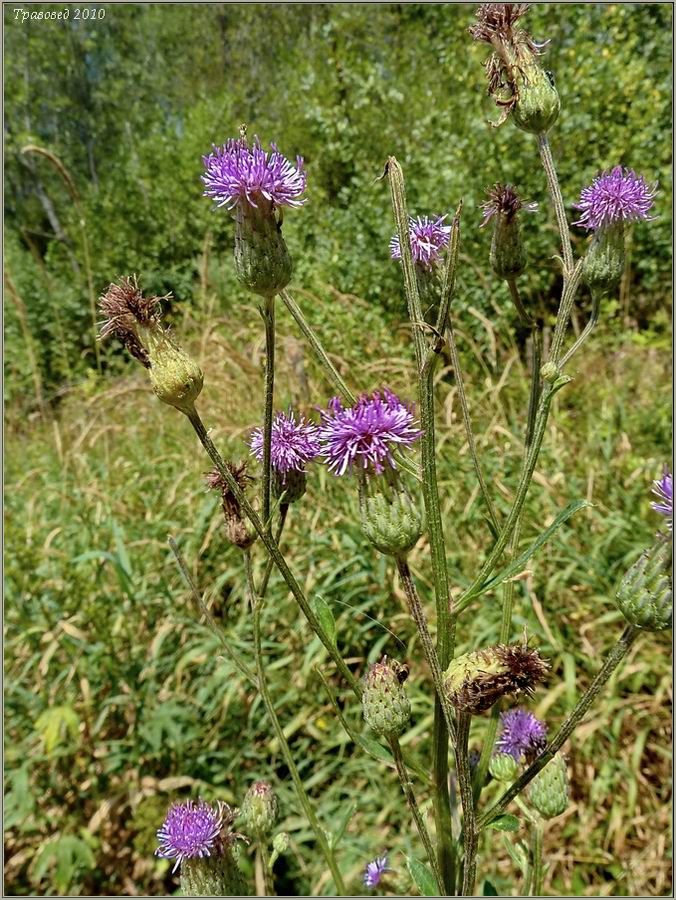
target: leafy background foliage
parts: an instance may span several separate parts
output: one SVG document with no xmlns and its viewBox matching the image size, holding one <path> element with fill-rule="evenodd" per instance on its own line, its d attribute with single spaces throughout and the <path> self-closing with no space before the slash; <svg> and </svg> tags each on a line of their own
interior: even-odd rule
<svg viewBox="0 0 676 900">
<path fill-rule="evenodd" d="M 207 372 L 203 413 L 216 441 L 236 457 L 260 415 L 262 336 L 258 312 L 231 274 L 232 222 L 200 196 L 201 155 L 247 122 L 251 132 L 307 159 L 310 204 L 287 217 L 285 232 L 297 266 L 293 290 L 346 376 L 360 389 L 387 383 L 408 395 L 412 362 L 398 269 L 386 256 L 392 225 L 386 186 L 375 182 L 389 153 L 403 162 L 412 212 L 447 212 L 464 200 L 460 282 L 454 307 L 482 454 L 499 505 L 506 510 L 518 471 L 526 405 L 524 348 L 504 287 L 491 278 L 478 208 L 486 184 L 510 180 L 541 208 L 523 223 L 531 260 L 523 297 L 545 318 L 553 316 L 558 285 L 555 229 L 532 139 L 510 126 L 489 130 L 481 64 L 486 52 L 466 35 L 474 10 L 470 5 L 109 6 L 102 21 L 19 23 L 5 6 L 6 562 L 5 818 L 6 890 L 14 894 L 167 894 L 176 890 L 167 863 L 153 859 L 154 833 L 171 799 L 192 793 L 236 803 L 254 778 L 272 779 L 293 844 L 277 868 L 279 893 L 327 893 L 331 888 L 296 803 L 261 703 L 244 686 L 192 609 L 165 544 L 167 533 L 176 536 L 199 584 L 235 645 L 246 655 L 251 634 L 240 557 L 223 542 L 217 500 L 202 490 L 203 461 L 184 421 L 150 397 L 144 378 L 115 347 L 103 347 L 102 374 L 95 367 L 83 220 L 96 294 L 114 277 L 136 270 L 149 292 L 175 292 L 169 319 Z M 646 496 L 670 451 L 670 405 L 671 7 L 658 4 L 542 5 L 528 13 L 534 37 L 552 39 L 546 58 L 562 97 L 562 116 L 551 136 L 568 205 L 599 169 L 621 162 L 660 182 L 656 221 L 635 227 L 624 281 L 557 406 L 527 510 L 524 545 L 570 501 L 582 497 L 596 504 L 561 531 L 518 586 L 515 635 L 527 624 L 554 667 L 534 709 L 554 728 L 592 677 L 622 625 L 610 600 L 617 580 L 657 527 Z M 568 748 L 572 806 L 547 829 L 548 891 L 595 896 L 668 892 L 670 673 L 666 639 L 644 638 Z M 321 821 L 342 835 L 338 857 L 356 892 L 364 863 L 388 847 L 397 870 L 387 886 L 395 894 L 413 889 L 401 853 L 421 854 L 392 775 L 352 745 L 336 721 L 314 666 L 332 671 L 279 582 L 273 578 L 265 627 L 272 693 Z M 430 759 L 430 684 L 391 564 L 363 545 L 350 488 L 316 471 L 308 497 L 289 524 L 286 547 L 309 593 L 321 595 L 337 619 L 339 644 L 358 670 L 384 652 L 409 661 L 414 723 L 404 742 L 421 762 Z M 450 371 L 442 371 L 438 384 L 440 461 L 450 568 L 454 585 L 466 585 L 489 539 L 477 496 Z M 279 401 L 312 409 L 331 389 L 296 339 L 292 322 L 280 312 Z M 523 834 L 492 838 L 480 870 L 502 893 L 520 890 L 512 856 Z M 499 598 L 488 594 L 462 625 L 461 650 L 495 640 L 499 629 Z M 45 147 L 63 163 L 81 199 L 79 213 L 59 172 L 43 157 L 20 153 L 28 142 Z M 427 546 L 422 540 L 411 561 L 429 601 Z M 345 694 L 345 715 L 360 734 L 360 712 Z M 585 236 L 574 228 L 575 250 L 583 252 Z M 575 327 L 584 322 L 584 294 Z"/>
</svg>

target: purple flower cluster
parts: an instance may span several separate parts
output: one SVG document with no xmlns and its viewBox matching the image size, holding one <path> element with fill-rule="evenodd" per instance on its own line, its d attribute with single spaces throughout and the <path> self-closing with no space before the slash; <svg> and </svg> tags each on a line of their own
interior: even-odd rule
<svg viewBox="0 0 676 900">
<path fill-rule="evenodd" d="M 173 869 L 174 873 L 185 859 L 210 856 L 225 824 L 225 819 L 229 819 L 231 812 L 227 805 L 219 801 L 214 807 L 202 800 L 197 803 L 190 800 L 183 803 L 174 803 L 170 808 L 163 824 L 156 834 L 160 845 L 155 852 L 157 856 L 176 860 Z"/>
<path fill-rule="evenodd" d="M 668 530 L 671 531 L 673 526 L 673 480 L 672 475 L 667 465 L 664 468 L 662 478 L 653 482 L 653 488 L 652 492 L 660 501 L 651 503 L 652 509 L 660 513 L 666 517 Z"/>
<path fill-rule="evenodd" d="M 540 753 L 546 746 L 547 725 L 539 720 L 530 712 L 520 709 L 512 709 L 501 714 L 502 731 L 496 743 L 496 751 L 510 755 L 519 763 L 524 757 L 528 759 Z"/>
<path fill-rule="evenodd" d="M 278 412 L 273 420 L 271 440 L 271 464 L 285 484 L 286 475 L 291 471 L 304 472 L 306 464 L 320 454 L 321 450 L 317 427 L 299 414 L 297 421 L 294 413 L 290 409 L 288 413 Z M 259 461 L 263 461 L 263 428 L 256 428 L 252 434 L 250 443 L 251 451 Z"/>
<path fill-rule="evenodd" d="M 365 886 L 372 888 L 378 886 L 384 874 L 393 870 L 388 867 L 388 858 L 386 854 L 381 857 L 377 858 L 373 861 L 367 864 L 365 873 L 363 879 Z"/>
<path fill-rule="evenodd" d="M 413 405 L 404 405 L 392 391 L 385 389 L 382 393 L 377 391 L 370 395 L 363 395 L 352 408 L 344 408 L 339 398 L 335 397 L 328 403 L 328 412 L 322 412 L 322 424 L 319 433 L 323 446 L 322 454 L 330 471 L 334 474 L 340 476 L 352 471 L 354 466 L 365 471 L 371 468 L 378 474 L 383 472 L 386 465 L 396 468 L 393 452 L 396 448 L 410 447 L 420 436 L 421 432 L 416 426 Z"/>
<path fill-rule="evenodd" d="M 297 157 L 295 166 L 279 152 L 275 144 L 271 144 L 272 152 L 263 151 L 257 136 L 250 149 L 244 139 L 229 140 L 221 147 L 214 146 L 212 154 L 202 157 L 206 172 L 202 177 L 205 187 L 204 195 L 213 198 L 218 207 L 225 206 L 231 210 L 238 204 L 247 204 L 256 208 L 263 198 L 275 206 L 300 207 L 307 199 L 299 199 L 306 186 L 306 175 L 303 169 L 303 158 Z"/>
<path fill-rule="evenodd" d="M 409 217 L 409 235 L 412 254 L 414 263 L 429 269 L 439 260 L 441 250 L 448 244 L 451 227 L 443 224 L 446 215 L 434 217 L 422 216 L 417 218 Z M 398 234 L 394 235 L 390 242 L 390 249 L 391 259 L 401 259 L 401 248 Z"/>
<path fill-rule="evenodd" d="M 582 190 L 579 203 L 573 205 L 582 212 L 580 219 L 574 223 L 594 230 L 621 222 L 629 222 L 641 219 L 650 220 L 655 217 L 648 216 L 657 190 L 657 185 L 649 186 L 643 177 L 638 175 L 632 170 L 623 170 L 621 166 L 616 166 L 612 171 L 603 173 L 594 179 L 592 184 Z"/>
</svg>

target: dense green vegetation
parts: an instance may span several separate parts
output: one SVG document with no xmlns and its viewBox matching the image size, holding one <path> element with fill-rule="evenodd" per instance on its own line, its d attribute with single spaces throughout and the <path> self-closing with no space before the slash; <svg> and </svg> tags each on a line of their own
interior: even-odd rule
<svg viewBox="0 0 676 900">
<path fill-rule="evenodd" d="M 558 285 L 557 239 L 533 140 L 510 126 L 489 130 L 481 64 L 486 53 L 467 36 L 470 5 L 213 5 L 204 6 L 109 5 L 104 20 L 22 23 L 5 7 L 6 270 L 6 353 L 5 892 L 12 894 L 167 894 L 177 889 L 166 862 L 153 859 L 154 833 L 171 798 L 192 794 L 236 803 L 254 778 L 269 777 L 278 793 L 292 849 L 278 864 L 278 893 L 322 893 L 331 889 L 258 697 L 247 689 L 196 616 L 167 547 L 167 534 L 176 537 L 213 610 L 242 654 L 248 655 L 251 631 L 240 555 L 224 541 L 217 499 L 203 490 L 205 463 L 183 417 L 153 399 L 144 376 L 113 346 L 101 348 L 101 374 L 96 369 L 90 302 L 115 276 L 136 270 L 151 292 L 173 291 L 172 324 L 206 371 L 202 412 L 216 442 L 236 458 L 260 415 L 262 325 L 255 305 L 234 281 L 231 262 L 232 222 L 200 196 L 201 155 L 248 122 L 251 132 L 307 159 L 309 204 L 286 218 L 285 231 L 297 267 L 292 290 L 353 386 L 366 389 L 385 383 L 409 395 L 412 357 L 397 266 L 386 255 L 392 224 L 387 187 L 373 183 L 391 152 L 405 167 L 412 212 L 445 212 L 464 200 L 460 282 L 454 309 L 482 455 L 499 507 L 507 510 L 518 472 L 527 400 L 523 343 L 504 287 L 491 279 L 478 207 L 486 184 L 509 179 L 542 208 L 523 223 L 532 264 L 522 293 L 532 309 L 553 318 Z M 539 5 L 528 14 L 533 35 L 553 41 L 546 58 L 562 97 L 562 116 L 551 136 L 568 205 L 598 169 L 621 162 L 660 182 L 655 221 L 635 227 L 623 284 L 555 409 L 525 517 L 524 544 L 569 501 L 586 497 L 596 504 L 560 532 L 518 586 L 515 635 L 527 624 L 553 668 L 533 710 L 555 727 L 591 680 L 622 625 L 611 598 L 617 580 L 657 527 L 648 488 L 670 455 L 671 9 L 668 5 Z M 547 829 L 547 891 L 595 896 L 669 893 L 669 640 L 643 637 L 568 747 L 572 806 Z M 364 863 L 388 848 L 396 871 L 388 885 L 395 894 L 412 890 L 401 851 L 422 855 L 393 775 L 353 745 L 338 725 L 314 667 L 332 668 L 278 579 L 273 578 L 264 626 L 272 692 L 303 777 L 325 827 L 350 818 L 338 851 L 341 867 L 358 893 Z M 303 505 L 292 515 L 284 545 L 308 592 L 319 593 L 335 612 L 340 646 L 358 670 L 384 652 L 409 660 L 414 723 L 404 742 L 419 760 L 429 760 L 431 716 L 427 673 L 392 565 L 363 544 L 351 487 L 316 471 Z M 457 588 L 467 584 L 490 539 L 479 502 L 450 370 L 439 377 L 439 462 L 451 575 Z M 332 392 L 286 315 L 280 312 L 279 406 L 291 401 L 309 410 Z M 489 595 L 461 623 L 460 649 L 496 640 L 500 617 L 498 599 Z M 480 873 L 507 894 L 521 888 L 502 838 L 481 858 Z M 422 540 L 410 560 L 423 589 L 429 589 L 428 545 Z M 358 732 L 361 715 L 346 691 L 345 716 Z M 47 149 L 55 158 L 20 152 L 28 143 Z M 575 327 L 586 319 L 584 294 Z M 577 252 L 587 238 L 574 228 Z"/>
</svg>

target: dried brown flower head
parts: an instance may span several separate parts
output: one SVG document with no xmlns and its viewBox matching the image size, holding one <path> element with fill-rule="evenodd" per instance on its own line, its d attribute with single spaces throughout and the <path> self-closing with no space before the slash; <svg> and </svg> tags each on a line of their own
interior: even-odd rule
<svg viewBox="0 0 676 900">
<path fill-rule="evenodd" d="M 170 295 L 163 297 L 145 297 L 139 287 L 136 275 L 121 277 L 119 284 L 111 283 L 99 300 L 99 308 L 104 317 L 100 327 L 100 338 L 116 337 L 121 341 L 131 354 L 147 368 L 151 368 L 146 348 L 139 337 L 138 327 L 161 330 L 161 325 L 158 307 L 162 300 L 170 300 Z"/>
<path fill-rule="evenodd" d="M 255 535 L 249 527 L 241 509 L 240 503 L 223 476 L 217 469 L 213 469 L 204 476 L 209 490 L 219 490 L 221 494 L 223 512 L 228 540 L 243 549 L 251 545 L 255 539 Z M 238 465 L 226 460 L 225 465 L 240 489 L 244 492 L 253 479 L 247 473 L 247 461 L 242 461 Z"/>
<path fill-rule="evenodd" d="M 511 221 L 520 209 L 530 212 L 536 211 L 538 204 L 534 202 L 528 203 L 523 202 L 518 196 L 512 185 L 497 183 L 491 188 L 487 188 L 486 193 L 489 199 L 482 204 L 483 216 L 481 227 L 485 226 L 494 215 L 501 214 L 507 221 Z"/>
</svg>

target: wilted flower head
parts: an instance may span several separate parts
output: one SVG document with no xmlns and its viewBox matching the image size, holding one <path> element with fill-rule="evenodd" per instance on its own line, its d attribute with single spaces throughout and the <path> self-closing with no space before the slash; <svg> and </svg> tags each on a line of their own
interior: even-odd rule
<svg viewBox="0 0 676 900">
<path fill-rule="evenodd" d="M 433 217 L 423 216 L 415 218 L 409 216 L 409 235 L 412 254 L 414 263 L 429 269 L 440 259 L 440 251 L 448 244 L 451 227 L 443 224 L 446 215 Z M 395 233 L 390 242 L 391 259 L 401 259 L 401 250 L 399 236 Z"/>
<path fill-rule="evenodd" d="M 304 472 L 306 464 L 320 454 L 321 450 L 317 426 L 306 420 L 301 414 L 297 418 L 291 409 L 288 413 L 278 412 L 273 420 L 271 443 L 271 465 L 281 477 L 282 483 L 286 483 L 286 476 L 290 471 Z M 263 430 L 259 427 L 253 431 L 250 443 L 251 451 L 259 461 L 263 461 Z"/>
<path fill-rule="evenodd" d="M 475 40 L 493 44 L 495 39 L 505 39 L 510 40 L 514 38 L 514 27 L 516 23 L 530 8 L 530 3 L 483 3 L 476 10 L 477 23 L 469 28 L 469 32 Z"/>
<path fill-rule="evenodd" d="M 197 803 L 191 800 L 174 803 L 170 808 L 163 824 L 156 834 L 160 845 L 155 852 L 157 856 L 176 860 L 172 871 L 176 871 L 184 860 L 207 857 L 219 852 L 239 839 L 247 840 L 243 836 L 229 829 L 237 814 L 225 803 L 220 801 L 213 806 L 200 799 Z"/>
<path fill-rule="evenodd" d="M 596 230 L 622 222 L 629 222 L 641 219 L 650 220 L 654 218 L 649 215 L 657 189 L 657 184 L 649 186 L 643 177 L 628 169 L 623 170 L 621 166 L 616 166 L 612 171 L 603 173 L 595 178 L 592 183 L 581 191 L 580 201 L 574 207 L 582 211 L 581 218 L 573 224 Z"/>
<path fill-rule="evenodd" d="M 659 502 L 653 502 L 651 505 L 652 509 L 660 513 L 666 517 L 668 530 L 671 531 L 673 526 L 673 480 L 672 475 L 667 465 L 664 468 L 662 478 L 653 482 L 653 488 L 652 493 L 659 498 Z"/>
<path fill-rule="evenodd" d="M 303 158 L 297 157 L 295 166 L 279 152 L 275 144 L 271 144 L 272 152 L 263 151 L 257 136 L 250 149 L 245 138 L 230 139 L 221 147 L 214 146 L 211 154 L 202 158 L 207 172 L 202 177 L 205 187 L 204 195 L 213 198 L 218 207 L 225 206 L 231 210 L 238 204 L 247 204 L 256 208 L 263 198 L 274 206 L 300 207 L 307 201 L 299 198 L 306 186 L 306 175 L 303 169 Z"/>
<path fill-rule="evenodd" d="M 227 538 L 233 543 L 243 549 L 251 545 L 255 539 L 255 534 L 249 527 L 244 517 L 239 501 L 220 472 L 214 468 L 205 477 L 208 489 L 220 491 Z M 225 465 L 243 493 L 252 479 L 247 473 L 247 461 L 236 464 L 226 460 Z"/>
<path fill-rule="evenodd" d="M 375 473 L 382 473 L 386 465 L 396 468 L 393 452 L 397 447 L 408 448 L 420 437 L 421 431 L 416 427 L 413 404 L 403 404 L 393 391 L 385 389 L 361 397 L 353 407 L 344 408 L 339 398 L 335 397 L 328 403 L 328 411 L 321 413 L 322 425 L 319 430 L 319 437 L 323 444 L 323 455 L 330 471 L 339 477 L 351 471 L 354 466 L 365 471 L 372 468 Z"/>
<path fill-rule="evenodd" d="M 525 757 L 528 762 L 546 748 L 546 739 L 547 727 L 545 723 L 537 719 L 531 712 L 521 709 L 513 709 L 502 713 L 500 717 L 502 726 L 501 732 L 496 743 L 496 748 L 499 752 L 511 755 L 517 763 Z"/>
<path fill-rule="evenodd" d="M 111 283 L 99 300 L 99 309 L 105 318 L 100 324 L 100 338 L 114 337 L 120 340 L 132 355 L 142 363 L 146 368 L 150 368 L 150 362 L 146 348 L 139 338 L 138 331 L 139 326 L 160 331 L 159 303 L 163 300 L 171 300 L 170 294 L 164 297 L 145 297 L 139 287 L 136 274 L 119 279 L 119 284 Z"/>
<path fill-rule="evenodd" d="M 487 188 L 486 193 L 489 199 L 480 205 L 483 211 L 483 219 L 480 227 L 484 227 L 494 215 L 502 214 L 507 221 L 512 220 L 520 210 L 531 212 L 536 211 L 539 205 L 535 202 L 523 202 L 518 196 L 512 185 L 497 183 L 491 188 Z"/>
<path fill-rule="evenodd" d="M 363 880 L 365 885 L 370 888 L 378 886 L 384 874 L 393 870 L 388 867 L 388 855 L 384 855 L 367 864 Z"/>
</svg>

